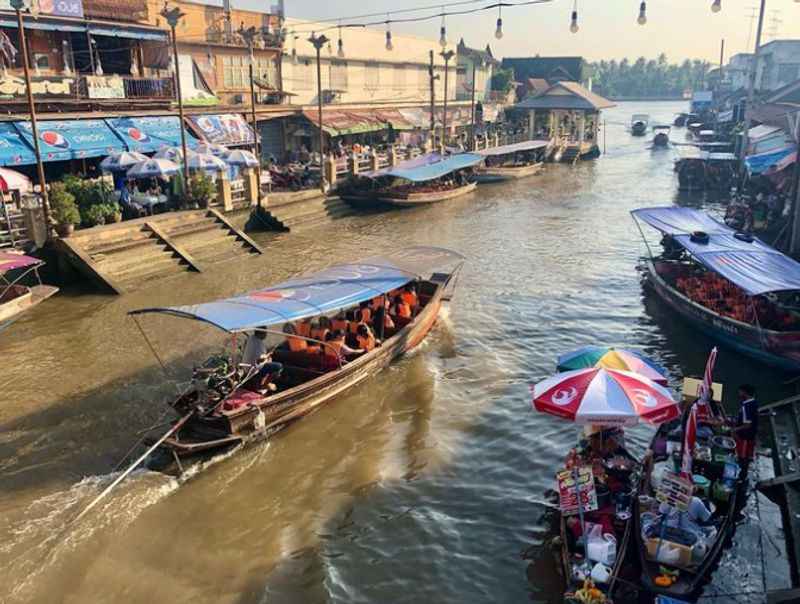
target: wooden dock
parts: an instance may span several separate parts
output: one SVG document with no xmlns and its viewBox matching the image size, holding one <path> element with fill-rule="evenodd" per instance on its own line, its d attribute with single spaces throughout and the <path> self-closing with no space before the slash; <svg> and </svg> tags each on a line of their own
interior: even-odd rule
<svg viewBox="0 0 800 604">
<path fill-rule="evenodd" d="M 233 225 L 216 209 L 171 212 L 93 228 L 79 230 L 69 237 L 57 240 L 56 248 L 72 265 L 87 277 L 119 294 L 135 289 L 154 279 L 188 271 L 200 272 L 211 263 L 263 253 L 260 247 L 248 236 Z"/>
</svg>

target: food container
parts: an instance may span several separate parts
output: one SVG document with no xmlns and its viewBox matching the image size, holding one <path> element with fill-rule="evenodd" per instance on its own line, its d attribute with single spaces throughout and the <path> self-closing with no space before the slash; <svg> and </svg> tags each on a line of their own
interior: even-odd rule
<svg viewBox="0 0 800 604">
<path fill-rule="evenodd" d="M 711 482 L 706 476 L 696 474 L 692 476 L 694 487 L 694 493 L 703 498 L 708 498 L 711 486 Z"/>
<path fill-rule="evenodd" d="M 722 457 L 731 457 L 735 454 L 736 446 L 735 440 L 727 436 L 714 436 L 711 440 L 712 451 L 715 459 Z"/>
</svg>

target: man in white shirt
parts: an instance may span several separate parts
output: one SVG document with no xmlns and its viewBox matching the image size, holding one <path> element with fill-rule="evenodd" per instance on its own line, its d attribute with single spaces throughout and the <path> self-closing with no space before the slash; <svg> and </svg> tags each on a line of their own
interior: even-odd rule
<svg viewBox="0 0 800 604">
<path fill-rule="evenodd" d="M 257 373 L 250 378 L 245 385 L 247 388 L 259 391 L 272 390 L 276 389 L 272 381 L 273 377 L 277 377 L 281 373 L 283 366 L 281 363 L 271 362 L 271 356 L 266 345 L 266 331 L 260 330 L 255 330 L 248 338 L 242 357 L 241 363 L 258 369 Z"/>
</svg>

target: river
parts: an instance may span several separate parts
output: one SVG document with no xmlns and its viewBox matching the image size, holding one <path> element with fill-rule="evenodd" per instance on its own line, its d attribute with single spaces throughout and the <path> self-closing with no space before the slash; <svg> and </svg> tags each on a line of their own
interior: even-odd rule
<svg viewBox="0 0 800 604">
<path fill-rule="evenodd" d="M 548 541 L 553 535 L 553 472 L 576 437 L 576 427 L 531 410 L 529 385 L 553 372 L 557 354 L 591 342 L 640 349 L 667 367 L 676 387 L 684 374 L 701 375 L 712 341 L 688 328 L 655 301 L 645 300 L 636 266 L 645 249 L 628 211 L 638 207 L 676 203 L 702 205 L 703 200 L 678 198 L 671 150 L 650 151 L 648 138 L 632 138 L 625 129 L 632 113 L 650 113 L 656 121 L 669 121 L 686 103 L 625 103 L 605 113 L 607 154 L 574 166 L 548 165 L 544 174 L 514 183 L 481 186 L 475 194 L 432 207 L 357 216 L 300 234 L 256 234 L 267 252 L 262 256 L 175 278 L 125 296 L 113 297 L 78 288 L 65 290 L 0 335 L 0 511 L 0 602 L 252 603 L 329 602 L 556 602 L 561 594 Z M 218 332 L 176 319 L 144 318 L 143 325 L 166 367 L 162 370 L 126 312 L 137 307 L 202 301 L 244 291 L 313 269 L 412 243 L 433 244 L 456 249 L 468 258 L 454 298 L 426 343 L 394 366 L 272 440 L 216 462 L 182 481 L 141 470 L 77 524 L 71 520 L 111 479 L 110 472 L 144 428 L 160 420 L 165 401 L 187 377 L 191 363 L 222 343 Z M 785 377 L 722 348 L 715 378 L 723 383 L 755 382 L 764 401 L 786 393 Z M 726 555 L 729 580 L 740 587 L 740 562 Z M 650 428 L 633 429 L 630 438 L 639 449 L 647 444 Z"/>
</svg>

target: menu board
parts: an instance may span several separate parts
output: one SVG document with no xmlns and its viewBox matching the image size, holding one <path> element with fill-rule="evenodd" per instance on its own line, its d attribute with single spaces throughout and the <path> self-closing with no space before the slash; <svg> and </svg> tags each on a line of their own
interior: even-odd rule
<svg viewBox="0 0 800 604">
<path fill-rule="evenodd" d="M 664 503 L 683 512 L 687 511 L 693 495 L 693 483 L 688 479 L 674 473 L 669 472 L 665 472 L 662 477 L 661 483 L 656 492 L 656 498 L 659 502 Z"/>
<path fill-rule="evenodd" d="M 573 515 L 579 513 L 578 502 L 579 495 L 583 512 L 590 512 L 598 509 L 598 503 L 593 474 L 591 466 L 586 466 L 575 469 L 559 471 L 556 476 L 558 484 L 559 500 L 559 505 L 562 515 Z"/>
</svg>

